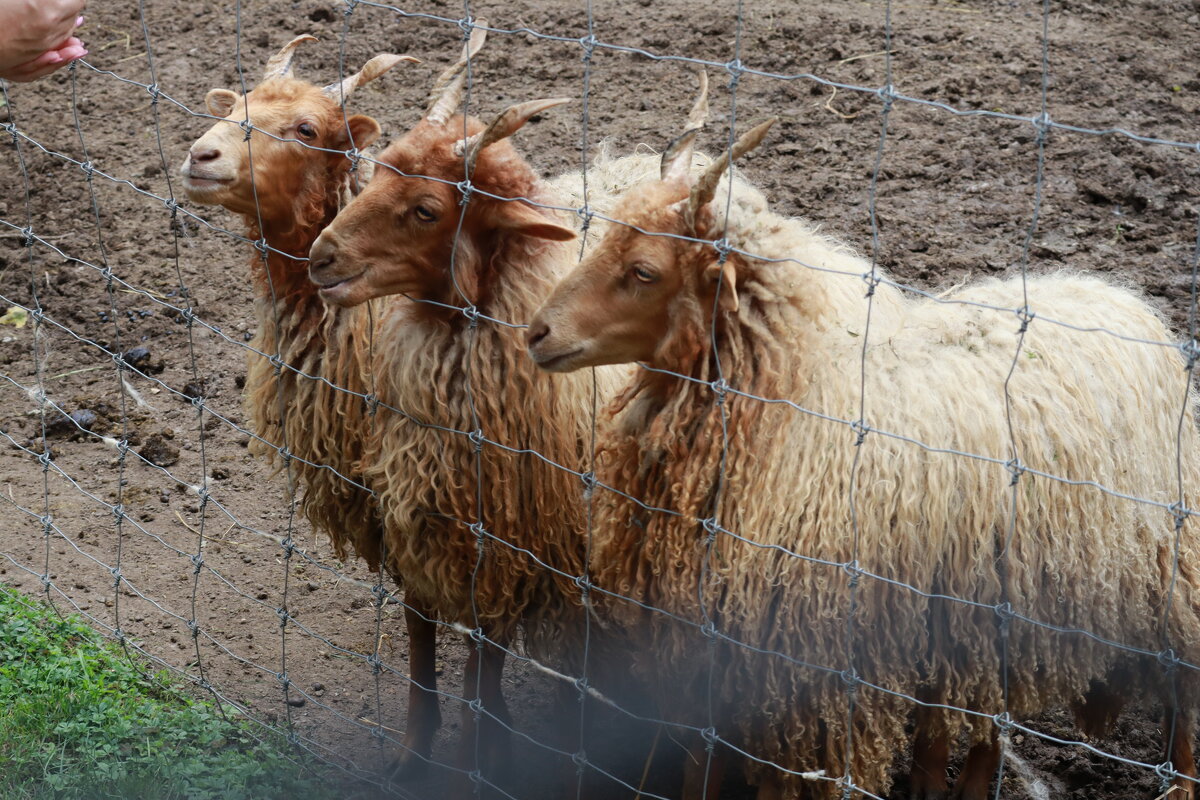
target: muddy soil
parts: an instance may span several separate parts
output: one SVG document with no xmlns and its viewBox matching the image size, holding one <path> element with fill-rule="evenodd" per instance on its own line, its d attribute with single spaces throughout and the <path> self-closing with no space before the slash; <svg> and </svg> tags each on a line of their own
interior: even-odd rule
<svg viewBox="0 0 1200 800">
<path fill-rule="evenodd" d="M 209 88 L 253 85 L 273 49 L 299 33 L 319 36 L 299 54 L 298 73 L 323 84 L 337 79 L 340 49 L 353 69 L 377 52 L 412 53 L 426 62 L 389 75 L 353 97 L 353 111 L 377 117 L 388 141 L 417 121 L 430 80 L 459 50 L 461 5 L 435 0 L 387 7 L 276 0 L 179 3 L 95 0 L 84 33 L 91 65 L 29 85 L 9 85 L 7 111 L 24 138 L 0 154 L 0 304 L 43 307 L 45 338 L 35 346 L 31 325 L 0 324 L 0 579 L 36 594 L 48 575 L 50 596 L 64 609 L 78 609 L 273 727 L 292 721 L 303 745 L 346 769 L 346 796 L 443 796 L 446 770 L 435 765 L 428 778 L 383 790 L 377 785 L 389 751 L 371 731 L 397 737 L 405 727 L 406 646 L 400 593 L 391 586 L 381 608 L 362 562 L 339 563 L 326 541 L 293 514 L 287 481 L 247 453 L 241 396 L 254 320 L 241 220 L 211 207 L 188 207 L 209 224 L 171 213 L 170 198 L 181 198 L 176 171 L 189 144 L 211 124 L 194 116 Z M 470 12 L 514 33 L 493 35 L 476 68 L 470 107 L 484 115 L 537 96 L 579 96 L 590 68 L 586 120 L 579 102 L 526 126 L 517 144 L 544 175 L 579 167 L 582 141 L 621 153 L 643 144 L 659 150 L 679 132 L 694 89 L 687 70 L 666 55 L 730 62 L 790 79 L 741 73 L 732 93 L 728 73 L 716 68 L 706 150 L 723 147 L 735 104 L 738 130 L 770 114 L 782 118 L 776 134 L 742 164 L 779 210 L 808 217 L 864 253 L 872 253 L 871 205 L 878 215 L 877 261 L 899 280 L 926 292 L 988 275 L 1067 268 L 1099 272 L 1141 289 L 1181 332 L 1188 325 L 1200 195 L 1198 149 L 1171 145 L 1196 141 L 1200 91 L 1194 56 L 1200 46 L 1200 3 L 1180 0 L 1051 3 L 1046 94 L 1049 119 L 1095 132 L 1118 128 L 1163 142 L 1053 128 L 1046 139 L 1044 178 L 1038 190 L 1037 126 L 1043 91 L 1041 3 L 977 0 L 893 3 L 890 78 L 896 92 L 881 150 L 881 88 L 888 80 L 884 3 L 747 1 L 739 29 L 735 2 L 602 0 L 592 3 L 595 39 L 622 49 L 581 44 L 589 29 L 585 3 L 512 0 L 470 4 Z M 1020 734 L 1012 740 L 1023 767 L 1006 769 L 1005 797 L 1152 798 L 1159 792 L 1153 771 Z M 586 772 L 599 796 L 631 797 L 640 783 L 663 796 L 676 797 L 680 743 L 649 725 L 595 708 L 598 730 Z M 549 742 L 555 680 L 517 660 L 506 669 L 505 687 L 519 732 Z M 509 774 L 495 777 L 510 797 L 549 798 L 568 761 L 518 736 Z M 1162 722 L 1157 708 L 1132 709 L 1096 747 L 1142 763 L 1161 763 Z M 457 694 L 467 651 L 448 631 L 439 642 L 441 686 Z M 447 695 L 435 762 L 452 762 L 462 702 Z M 72 418 L 47 417 L 52 469 L 43 470 L 38 387 Z M 1066 711 L 1028 722 L 1054 737 L 1076 738 Z M 123 392 L 110 352 L 138 367 Z M 749 796 L 734 769 L 723 797 Z M 112 442 L 123 438 L 146 460 L 122 455 Z M 177 312 L 187 294 L 200 323 Z M 1026 244 L 1037 195 L 1041 197 L 1037 229 Z M 384 666 L 378 675 L 367 658 L 378 645 Z M 900 774 L 892 796 L 907 797 L 907 779 Z M 290 535 L 298 547 L 289 558 L 279 542 Z M 292 620 L 282 629 L 277 610 L 286 604 Z M 43 240 L 26 249 L 26 226 Z"/>
</svg>

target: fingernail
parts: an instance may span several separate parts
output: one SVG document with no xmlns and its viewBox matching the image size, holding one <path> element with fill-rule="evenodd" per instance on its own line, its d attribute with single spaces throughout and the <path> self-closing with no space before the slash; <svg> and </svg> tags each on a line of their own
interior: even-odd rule
<svg viewBox="0 0 1200 800">
<path fill-rule="evenodd" d="M 75 26 L 78 27 L 82 25 L 85 19 L 85 17 L 81 15 L 79 16 L 78 16 L 75 22 Z"/>
</svg>

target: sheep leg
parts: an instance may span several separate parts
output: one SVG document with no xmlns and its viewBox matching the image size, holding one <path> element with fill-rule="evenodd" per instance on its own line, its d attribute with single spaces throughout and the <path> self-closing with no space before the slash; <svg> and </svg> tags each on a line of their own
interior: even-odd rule
<svg viewBox="0 0 1200 800">
<path fill-rule="evenodd" d="M 710 758 L 707 749 L 707 744 L 700 736 L 693 736 L 688 751 L 685 763 L 682 800 L 717 800 L 726 768 L 727 754 L 721 747 L 714 747 Z"/>
<path fill-rule="evenodd" d="M 919 705 L 915 714 L 916 737 L 913 744 L 913 761 L 910 773 L 910 795 L 913 800 L 941 800 L 949 794 L 950 787 L 947 778 L 950 748 L 948 734 L 940 716 L 944 711 Z"/>
<path fill-rule="evenodd" d="M 1000 748 L 997 738 L 993 735 L 989 741 L 975 744 L 969 751 L 951 797 L 955 800 L 987 800 L 990 796 L 988 790 L 999 766 Z"/>
<path fill-rule="evenodd" d="M 1176 771 L 1185 777 L 1176 778 L 1172 785 L 1172 790 L 1169 794 L 1170 800 L 1195 800 L 1197 785 L 1190 778 L 1194 779 L 1198 777 L 1192 745 L 1192 725 L 1190 715 L 1182 712 L 1177 712 L 1174 720 L 1175 728 L 1168 758 Z M 1171 709 L 1168 707 L 1166 725 L 1171 726 Z"/>
<path fill-rule="evenodd" d="M 469 796 L 474 790 L 469 774 L 477 769 L 493 780 L 495 771 L 511 764 L 509 730 L 511 718 L 503 697 L 501 680 L 506 651 L 486 642 L 480 648 L 472 644 L 464 676 L 463 696 L 465 701 L 462 711 L 462 728 L 459 746 L 459 765 L 463 772 L 460 788 L 467 790 L 455 796 Z"/>
<path fill-rule="evenodd" d="M 400 753 L 393 761 L 390 772 L 393 777 L 402 780 L 409 780 L 421 777 L 427 769 L 435 735 L 441 724 L 441 715 L 436 690 L 436 623 L 429 608 L 419 601 L 408 598 L 405 607 L 405 617 L 409 639 L 409 666 L 410 676 L 407 723 Z"/>
</svg>

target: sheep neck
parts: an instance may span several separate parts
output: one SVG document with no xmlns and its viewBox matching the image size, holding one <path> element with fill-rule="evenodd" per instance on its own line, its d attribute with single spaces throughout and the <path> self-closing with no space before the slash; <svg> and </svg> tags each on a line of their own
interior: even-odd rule
<svg viewBox="0 0 1200 800">
<path fill-rule="evenodd" d="M 308 279 L 307 268 L 308 252 L 321 231 L 330 223 L 337 212 L 337 188 L 331 180 L 329 189 L 325 194 L 309 199 L 300 207 L 301 203 L 284 219 L 263 219 L 261 227 L 257 218 L 247 218 L 247 237 L 255 242 L 264 241 L 269 248 L 264 255 L 256 252 L 250 263 L 257 296 L 272 305 L 282 305 L 291 310 L 301 310 L 303 318 L 314 321 L 324 316 L 327 310 L 318 295 L 318 288 Z"/>
</svg>

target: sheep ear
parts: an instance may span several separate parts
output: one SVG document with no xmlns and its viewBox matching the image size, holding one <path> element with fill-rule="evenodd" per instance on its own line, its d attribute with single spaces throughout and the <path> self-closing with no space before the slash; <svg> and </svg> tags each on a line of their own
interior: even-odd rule
<svg viewBox="0 0 1200 800">
<path fill-rule="evenodd" d="M 373 118 L 365 115 L 353 115 L 346 120 L 346 125 L 340 128 L 340 134 L 335 141 L 339 147 L 344 146 L 350 146 L 346 136 L 346 127 L 350 128 L 349 133 L 355 148 L 360 150 L 370 145 L 378 139 L 382 133 L 381 125 Z"/>
<path fill-rule="evenodd" d="M 536 209 L 520 201 L 502 202 L 502 208 L 496 217 L 499 227 L 530 237 L 554 241 L 570 241 L 576 237 L 575 231 L 549 220 Z"/>
<path fill-rule="evenodd" d="M 716 290 L 718 294 L 718 308 L 722 311 L 734 313 L 738 311 L 740 305 L 736 287 L 736 271 L 732 262 L 727 260 L 722 263 L 714 263 L 708 266 L 705 271 L 706 279 L 717 284 Z"/>
<path fill-rule="evenodd" d="M 216 117 L 223 118 L 227 117 L 232 111 L 238 99 L 238 95 L 230 90 L 222 89 L 213 89 L 206 95 L 205 102 L 209 113 Z"/>
</svg>

